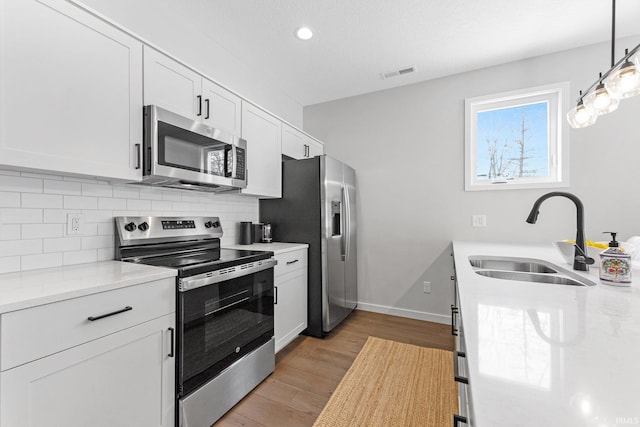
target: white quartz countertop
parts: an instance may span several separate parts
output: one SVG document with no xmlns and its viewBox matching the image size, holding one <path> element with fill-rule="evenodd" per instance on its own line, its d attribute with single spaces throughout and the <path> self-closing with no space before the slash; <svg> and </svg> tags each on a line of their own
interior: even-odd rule
<svg viewBox="0 0 640 427">
<path fill-rule="evenodd" d="M 245 250 L 249 250 L 270 251 L 277 255 L 278 254 L 294 251 L 296 250 L 308 248 L 309 245 L 305 243 L 295 243 L 275 242 L 270 243 L 254 243 L 250 245 L 243 245 L 239 244 L 231 245 L 225 245 L 224 248 L 233 249 Z"/>
<path fill-rule="evenodd" d="M 139 284 L 150 281 L 176 276 L 177 271 L 172 269 L 118 261 L 104 261 L 99 262 L 33 270 L 14 273 L 0 274 L 0 313 L 8 312 L 86 295 Z"/>
<path fill-rule="evenodd" d="M 539 246 L 461 242 L 455 241 L 453 245 L 470 384 L 472 397 L 474 427 L 522 426 L 578 426 L 611 427 L 630 424 L 640 424 L 640 271 L 635 270 L 631 287 L 615 287 L 599 283 L 597 266 L 587 272 L 578 272 L 599 284 L 588 287 L 533 283 L 489 278 L 475 274 L 469 262 L 469 256 L 488 255 L 542 259 L 570 270 L 551 245 Z"/>
</svg>

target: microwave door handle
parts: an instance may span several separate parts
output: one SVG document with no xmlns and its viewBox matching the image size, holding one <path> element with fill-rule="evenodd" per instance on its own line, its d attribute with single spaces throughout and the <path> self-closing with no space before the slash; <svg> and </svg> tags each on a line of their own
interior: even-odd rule
<svg viewBox="0 0 640 427">
<path fill-rule="evenodd" d="M 230 152 L 232 156 L 232 163 L 231 178 L 234 179 L 237 177 L 237 150 L 238 146 L 232 145 Z"/>
</svg>

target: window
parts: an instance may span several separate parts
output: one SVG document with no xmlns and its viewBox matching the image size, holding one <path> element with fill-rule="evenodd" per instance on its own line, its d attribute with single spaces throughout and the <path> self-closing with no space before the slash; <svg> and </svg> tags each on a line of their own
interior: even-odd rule
<svg viewBox="0 0 640 427">
<path fill-rule="evenodd" d="M 465 191 L 529 188 L 565 187 L 569 185 L 568 178 L 568 127 L 564 125 L 563 114 L 567 107 L 566 97 L 569 87 L 568 83 L 560 83 L 552 85 L 525 89 L 516 91 L 465 99 Z"/>
</svg>

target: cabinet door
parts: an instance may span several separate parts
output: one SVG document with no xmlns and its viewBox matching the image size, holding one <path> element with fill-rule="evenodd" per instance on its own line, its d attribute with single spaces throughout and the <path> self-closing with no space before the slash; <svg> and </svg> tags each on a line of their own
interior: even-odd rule
<svg viewBox="0 0 640 427">
<path fill-rule="evenodd" d="M 212 127 L 223 130 L 237 136 L 241 136 L 241 99 L 237 96 L 207 79 L 203 79 L 202 95 L 204 99 L 203 116 L 203 122 Z"/>
<path fill-rule="evenodd" d="M 137 169 L 139 150 L 142 139 L 142 43 L 96 17 L 63 0 L 2 0 L 0 18 L 0 136 L 0 163 L 4 166 L 43 170 L 127 180 L 140 180 L 142 169 Z"/>
<path fill-rule="evenodd" d="M 152 48 L 145 46 L 144 51 L 144 105 L 155 105 L 185 117 L 196 120 L 203 116 L 204 101 L 201 96 L 202 82 L 202 77 L 192 70 Z"/>
<path fill-rule="evenodd" d="M 283 123 L 282 128 L 282 154 L 297 159 L 310 158 L 323 154 L 323 145 L 317 141 L 295 128 Z"/>
<path fill-rule="evenodd" d="M 301 132 L 283 122 L 282 129 L 282 154 L 295 159 L 299 159 L 306 158 L 306 152 L 307 154 L 305 139 L 305 135 Z"/>
<path fill-rule="evenodd" d="M 15 427 L 38 427 L 42 426 L 61 427 L 168 427 L 174 425 L 175 395 L 174 358 L 170 357 L 172 341 L 169 328 L 174 328 L 175 316 L 171 314 L 20 366 L 0 373 L 0 425 Z"/>
<path fill-rule="evenodd" d="M 276 277 L 275 282 L 277 289 L 277 304 L 275 305 L 274 320 L 275 352 L 278 352 L 294 339 L 307 327 L 307 269 L 304 268 Z"/>
<path fill-rule="evenodd" d="M 317 141 L 310 138 L 306 142 L 308 146 L 307 151 L 308 156 L 306 157 L 313 157 L 324 154 L 324 148 L 323 144 Z"/>
<path fill-rule="evenodd" d="M 281 121 L 262 110 L 243 100 L 242 105 L 242 136 L 247 142 L 247 173 L 248 183 L 247 188 L 242 190 L 242 193 L 266 197 L 281 197 L 282 170 L 281 165 Z"/>
</svg>

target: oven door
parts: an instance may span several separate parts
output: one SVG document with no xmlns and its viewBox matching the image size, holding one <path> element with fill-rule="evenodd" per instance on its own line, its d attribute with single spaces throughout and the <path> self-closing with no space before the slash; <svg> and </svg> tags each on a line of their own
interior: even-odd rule
<svg viewBox="0 0 640 427">
<path fill-rule="evenodd" d="M 178 293 L 178 314 L 180 321 L 178 328 L 178 398 L 185 397 L 215 377 L 236 361 L 269 341 L 274 336 L 274 288 L 273 267 L 264 270 Z"/>
<path fill-rule="evenodd" d="M 227 188 L 246 188 L 246 141 L 198 122 L 175 114 L 155 106 L 144 106 L 144 117 L 144 182 L 152 184 L 187 184 Z"/>
</svg>

